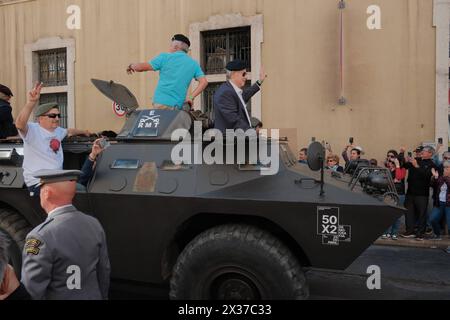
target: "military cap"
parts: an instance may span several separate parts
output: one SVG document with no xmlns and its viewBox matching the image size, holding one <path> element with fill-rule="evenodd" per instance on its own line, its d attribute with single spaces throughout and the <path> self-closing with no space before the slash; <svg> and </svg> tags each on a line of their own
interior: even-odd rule
<svg viewBox="0 0 450 320">
<path fill-rule="evenodd" d="M 246 69 L 247 67 L 245 62 L 241 60 L 237 59 L 237 60 L 232 61 L 227 64 L 226 69 L 229 71 L 240 71 Z"/>
<path fill-rule="evenodd" d="M 36 108 L 35 112 L 35 116 L 38 117 L 42 116 L 49 112 L 51 110 L 55 108 L 58 108 L 59 110 L 59 106 L 58 103 L 52 102 L 54 103 L 49 103 L 40 105 Z"/>
<path fill-rule="evenodd" d="M 173 36 L 172 41 L 180 41 L 186 44 L 190 47 L 191 46 L 191 42 L 190 42 L 189 38 L 181 34 L 177 34 Z"/>
<path fill-rule="evenodd" d="M 82 174 L 82 172 L 78 170 L 40 170 L 34 174 L 34 177 L 40 179 L 40 185 L 49 184 L 68 181 L 77 181 Z"/>
<path fill-rule="evenodd" d="M 12 91 L 7 87 L 3 85 L 0 84 L 0 92 L 6 95 L 7 96 L 12 97 L 13 95 Z"/>
</svg>

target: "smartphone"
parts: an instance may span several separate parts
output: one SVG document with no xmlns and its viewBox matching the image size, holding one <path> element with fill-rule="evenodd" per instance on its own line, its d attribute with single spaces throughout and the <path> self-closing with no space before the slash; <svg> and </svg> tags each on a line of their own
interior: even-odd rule
<svg viewBox="0 0 450 320">
<path fill-rule="evenodd" d="M 441 146 L 443 143 L 443 138 L 439 138 L 438 141 L 438 142 Z"/>
<path fill-rule="evenodd" d="M 354 138 L 352 137 L 349 138 L 349 143 L 352 145 L 354 142 Z"/>
<path fill-rule="evenodd" d="M 316 142 L 316 137 L 312 137 L 312 142 Z"/>
<path fill-rule="evenodd" d="M 99 142 L 100 147 L 103 149 L 105 149 L 109 147 L 110 146 L 110 142 L 106 139 L 101 139 Z"/>
<path fill-rule="evenodd" d="M 413 157 L 412 152 L 408 152 L 408 157 L 411 158 Z"/>
</svg>

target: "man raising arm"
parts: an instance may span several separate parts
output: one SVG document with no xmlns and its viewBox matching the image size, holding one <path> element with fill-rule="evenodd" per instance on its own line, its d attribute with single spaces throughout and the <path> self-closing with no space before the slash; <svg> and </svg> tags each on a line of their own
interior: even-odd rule
<svg viewBox="0 0 450 320">
<path fill-rule="evenodd" d="M 131 75 L 135 72 L 159 71 L 160 77 L 157 88 L 154 95 L 153 106 L 156 109 L 176 109 L 181 110 L 184 104 L 187 103 L 192 106 L 194 99 L 202 93 L 207 86 L 208 82 L 198 63 L 190 57 L 188 55 L 190 44 L 189 40 L 185 35 L 178 34 L 173 37 L 168 53 L 163 53 L 148 62 L 142 63 L 133 63 L 128 66 L 127 73 Z M 197 80 L 199 83 L 198 87 L 188 97 L 187 93 L 190 85 L 193 79 Z"/>
<path fill-rule="evenodd" d="M 68 130 L 60 127 L 60 123 L 61 115 L 58 104 L 54 103 L 45 104 L 35 107 L 39 100 L 42 87 L 42 84 L 36 84 L 29 94 L 27 103 L 20 113 L 16 121 L 16 125 L 20 135 L 24 142 L 24 161 L 23 165 L 25 182 L 32 196 L 39 196 L 39 180 L 34 177 L 34 173 L 40 170 L 60 170 L 63 168 L 64 156 L 61 143 L 67 135 L 90 135 L 89 131 L 85 130 L 70 129 Z M 27 122 L 33 111 L 38 123 Z"/>
</svg>

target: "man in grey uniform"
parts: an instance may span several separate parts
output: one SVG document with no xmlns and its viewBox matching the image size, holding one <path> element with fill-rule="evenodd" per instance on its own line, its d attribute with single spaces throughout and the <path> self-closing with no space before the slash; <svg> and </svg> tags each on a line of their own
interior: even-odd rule
<svg viewBox="0 0 450 320">
<path fill-rule="evenodd" d="M 41 180 L 41 205 L 48 214 L 47 220 L 28 234 L 23 254 L 22 282 L 34 300 L 107 300 L 110 281 L 110 267 L 104 230 L 96 218 L 81 213 L 71 204 L 76 192 L 76 182 L 80 175 L 80 171 L 53 171 L 44 170 L 36 173 L 36 177 Z"/>
</svg>

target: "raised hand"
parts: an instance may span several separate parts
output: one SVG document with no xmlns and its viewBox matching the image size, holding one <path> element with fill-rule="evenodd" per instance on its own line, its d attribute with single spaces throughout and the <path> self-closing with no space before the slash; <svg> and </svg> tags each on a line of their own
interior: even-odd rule
<svg viewBox="0 0 450 320">
<path fill-rule="evenodd" d="M 260 79 L 258 79 L 262 82 L 268 77 L 267 74 L 266 74 L 264 69 L 262 65 L 261 67 L 260 72 Z"/>
<path fill-rule="evenodd" d="M 34 103 L 38 102 L 40 98 L 41 92 L 43 85 L 42 81 L 41 83 L 36 83 L 32 90 L 29 92 L 28 97 L 28 101 L 32 103 Z"/>
<path fill-rule="evenodd" d="M 132 75 L 135 71 L 133 67 L 133 64 L 130 64 L 127 68 L 127 74 Z"/>
<path fill-rule="evenodd" d="M 434 167 L 433 169 L 432 167 L 432 173 L 435 179 L 438 179 L 439 178 L 439 174 Z"/>
</svg>

